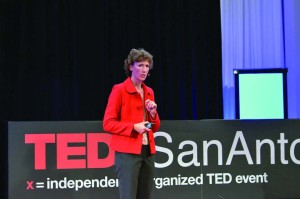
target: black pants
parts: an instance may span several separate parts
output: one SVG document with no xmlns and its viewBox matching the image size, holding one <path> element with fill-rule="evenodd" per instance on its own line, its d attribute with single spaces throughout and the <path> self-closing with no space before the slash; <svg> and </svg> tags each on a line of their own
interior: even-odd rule
<svg viewBox="0 0 300 199">
<path fill-rule="evenodd" d="M 154 167 L 154 159 L 153 155 L 150 155 L 150 151 L 149 146 L 143 145 L 142 151 L 140 155 L 123 153 L 116 152 L 115 158 L 115 164 L 117 175 L 118 175 L 119 183 L 120 199 L 150 199 L 153 187 Z"/>
</svg>

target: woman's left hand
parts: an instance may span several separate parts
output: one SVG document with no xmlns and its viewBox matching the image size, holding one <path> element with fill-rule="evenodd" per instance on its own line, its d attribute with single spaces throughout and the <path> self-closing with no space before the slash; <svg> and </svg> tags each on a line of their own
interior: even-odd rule
<svg viewBox="0 0 300 199">
<path fill-rule="evenodd" d="M 152 117 L 154 118 L 157 112 L 157 104 L 155 102 L 148 99 L 145 101 L 145 107 Z"/>
</svg>

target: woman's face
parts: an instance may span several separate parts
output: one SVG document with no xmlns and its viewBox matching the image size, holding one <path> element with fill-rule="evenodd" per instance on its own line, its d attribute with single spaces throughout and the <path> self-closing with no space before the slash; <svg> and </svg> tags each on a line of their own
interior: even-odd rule
<svg viewBox="0 0 300 199">
<path fill-rule="evenodd" d="M 138 82 L 142 82 L 147 78 L 150 67 L 150 65 L 148 61 L 143 61 L 139 62 L 134 62 L 131 66 L 130 64 L 130 69 L 132 72 L 131 78 L 136 81 Z"/>
</svg>

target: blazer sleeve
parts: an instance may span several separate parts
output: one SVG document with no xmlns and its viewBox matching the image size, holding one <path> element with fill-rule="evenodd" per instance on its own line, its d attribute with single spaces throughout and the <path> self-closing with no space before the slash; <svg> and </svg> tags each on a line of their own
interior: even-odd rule
<svg viewBox="0 0 300 199">
<path fill-rule="evenodd" d="M 156 114 L 155 118 L 152 118 L 149 112 L 147 112 L 148 116 L 148 121 L 155 124 L 153 125 L 152 130 L 154 133 L 160 128 L 160 120 L 158 112 Z M 154 97 L 154 93 L 152 90 L 153 100 L 154 101 L 155 101 Z"/>
<path fill-rule="evenodd" d="M 125 136 L 131 136 L 132 134 L 134 123 L 124 122 L 121 121 L 120 115 L 122 103 L 122 89 L 121 85 L 116 85 L 114 86 L 113 86 L 112 90 L 108 99 L 107 108 L 106 106 L 103 122 L 103 129 L 108 132 Z"/>
</svg>

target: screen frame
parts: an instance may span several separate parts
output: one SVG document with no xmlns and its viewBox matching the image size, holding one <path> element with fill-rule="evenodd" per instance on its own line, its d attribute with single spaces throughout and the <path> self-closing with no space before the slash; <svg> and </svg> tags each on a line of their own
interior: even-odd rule
<svg viewBox="0 0 300 199">
<path fill-rule="evenodd" d="M 283 105 L 284 111 L 283 109 L 284 114 L 284 118 L 281 119 L 287 119 L 288 117 L 288 113 L 287 94 L 287 72 L 288 72 L 287 68 L 271 68 L 269 69 L 235 69 L 233 70 L 235 82 L 235 107 L 236 119 L 240 119 L 240 103 L 239 96 L 240 98 L 239 87 L 240 82 L 239 79 L 239 74 L 271 74 L 278 73 L 282 74 L 283 94 Z M 271 118 L 265 118 L 268 119 L 273 119 Z"/>
</svg>

